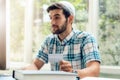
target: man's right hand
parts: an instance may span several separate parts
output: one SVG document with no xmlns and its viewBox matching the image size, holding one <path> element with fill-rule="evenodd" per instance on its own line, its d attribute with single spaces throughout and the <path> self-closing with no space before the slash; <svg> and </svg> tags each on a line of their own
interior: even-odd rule
<svg viewBox="0 0 120 80">
<path fill-rule="evenodd" d="M 22 68 L 20 69 L 25 70 L 37 70 L 41 69 L 41 68 L 44 64 L 45 63 L 38 59 L 35 59 L 33 63 L 29 65 Z"/>
</svg>

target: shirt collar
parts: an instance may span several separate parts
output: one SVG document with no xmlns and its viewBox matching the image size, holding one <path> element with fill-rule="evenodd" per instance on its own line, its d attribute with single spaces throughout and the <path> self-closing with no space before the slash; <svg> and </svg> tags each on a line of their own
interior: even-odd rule
<svg viewBox="0 0 120 80">
<path fill-rule="evenodd" d="M 67 43 L 72 37 L 74 35 L 74 31 L 72 30 L 70 34 L 61 42 L 56 34 L 56 37 L 57 39 L 61 45 L 63 45 Z"/>
</svg>

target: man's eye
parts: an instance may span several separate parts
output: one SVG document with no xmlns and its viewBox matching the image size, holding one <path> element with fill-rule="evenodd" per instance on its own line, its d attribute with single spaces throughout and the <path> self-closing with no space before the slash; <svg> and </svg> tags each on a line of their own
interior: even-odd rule
<svg viewBox="0 0 120 80">
<path fill-rule="evenodd" d="M 59 17 L 55 17 L 55 19 L 59 19 Z"/>
</svg>

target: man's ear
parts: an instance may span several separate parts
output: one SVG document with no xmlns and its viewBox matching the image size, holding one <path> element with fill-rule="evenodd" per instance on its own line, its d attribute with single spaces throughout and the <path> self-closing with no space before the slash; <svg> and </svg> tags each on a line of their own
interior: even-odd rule
<svg viewBox="0 0 120 80">
<path fill-rule="evenodd" d="M 69 23 L 73 23 L 74 19 L 74 17 L 75 16 L 71 15 L 69 17 Z"/>
</svg>

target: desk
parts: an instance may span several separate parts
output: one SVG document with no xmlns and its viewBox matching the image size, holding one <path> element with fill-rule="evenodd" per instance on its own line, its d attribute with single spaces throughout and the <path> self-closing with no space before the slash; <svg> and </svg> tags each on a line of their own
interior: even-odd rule
<svg viewBox="0 0 120 80">
<path fill-rule="evenodd" d="M 120 80 L 120 79 L 116 79 L 106 78 L 101 78 L 95 77 L 97 78 L 93 77 L 88 77 L 80 80 Z M 0 80 L 16 80 L 11 77 L 13 76 L 0 76 Z"/>
<path fill-rule="evenodd" d="M 11 77 L 13 76 L 0 76 L 0 80 L 16 80 Z"/>
<path fill-rule="evenodd" d="M 120 80 L 120 79 L 117 79 L 107 78 L 95 77 L 87 77 L 83 79 L 80 80 Z"/>
</svg>

